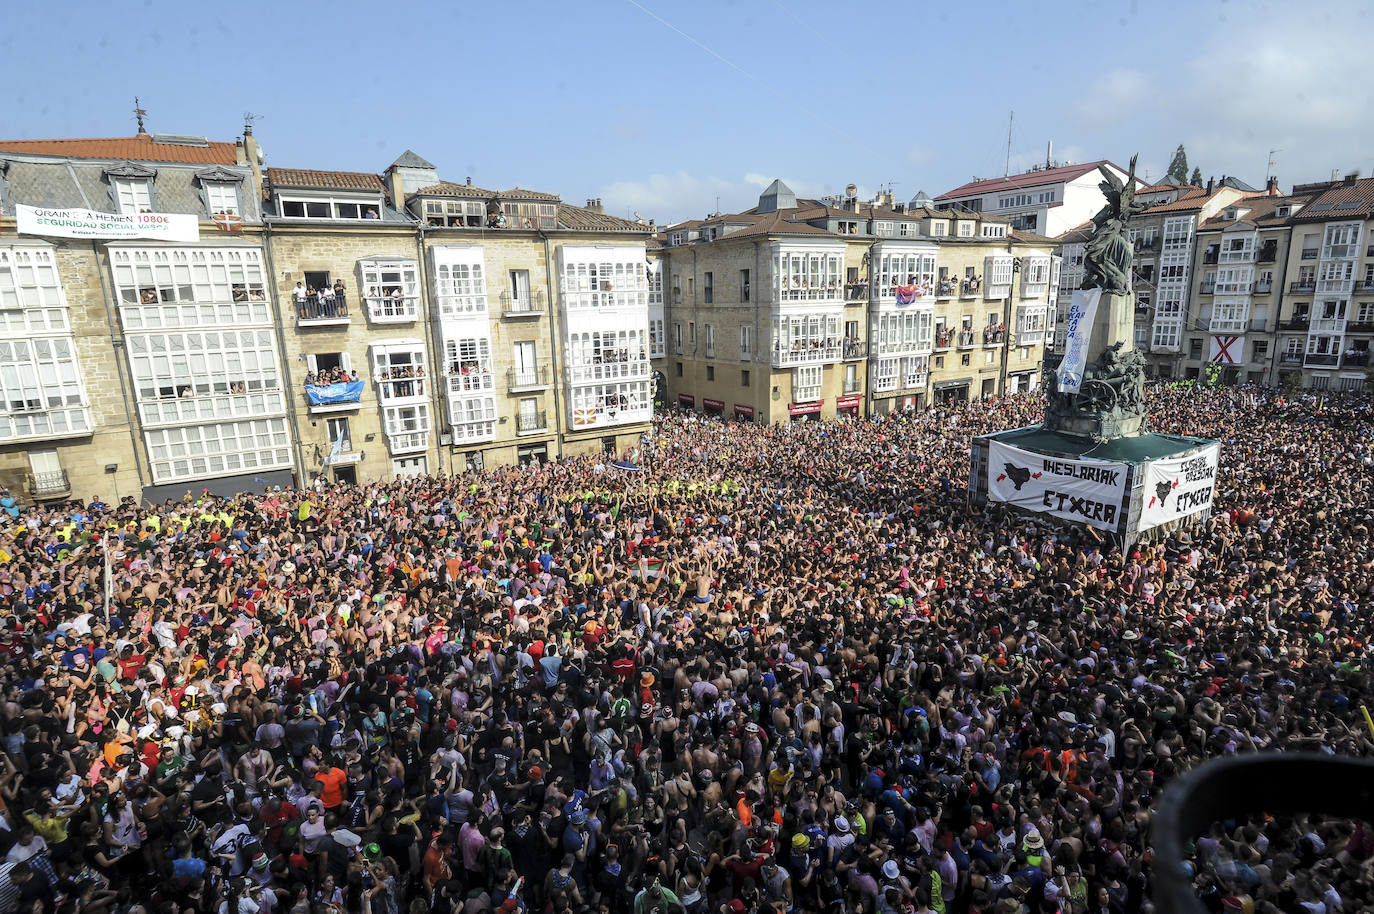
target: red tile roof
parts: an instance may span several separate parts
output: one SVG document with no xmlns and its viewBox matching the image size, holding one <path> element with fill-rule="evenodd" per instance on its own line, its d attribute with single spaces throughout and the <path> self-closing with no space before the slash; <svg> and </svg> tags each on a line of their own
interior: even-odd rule
<svg viewBox="0 0 1374 914">
<path fill-rule="evenodd" d="M 1340 221 L 1346 219 L 1366 219 L 1374 215 L 1374 178 L 1357 179 L 1353 184 L 1339 183 L 1323 192 L 1308 205 L 1294 214 L 1294 222 L 1327 221 Z"/>
<path fill-rule="evenodd" d="M 1275 216 L 1275 209 L 1281 206 L 1301 206 L 1311 200 L 1309 195 L 1270 196 L 1266 195 L 1258 195 L 1241 199 L 1227 207 L 1221 212 L 1207 220 L 1198 227 L 1198 231 L 1217 231 L 1238 223 L 1249 223 L 1259 227 L 1271 227 L 1288 222 L 1289 216 Z M 1225 215 L 1233 208 L 1238 210 L 1238 219 L 1228 219 Z M 1241 216 L 1239 211 L 1247 211 Z"/>
<path fill-rule="evenodd" d="M 141 134 L 134 137 L 0 141 L 0 153 L 17 153 L 91 159 L 128 160 L 230 165 L 237 164 L 236 144 L 229 142 L 207 142 L 203 145 L 158 141 L 148 134 Z"/>
<path fill-rule="evenodd" d="M 1162 213 L 1199 211 L 1215 194 L 1221 192 L 1221 188 L 1216 189 L 1210 194 L 1202 188 L 1193 188 L 1185 190 L 1181 197 L 1172 202 L 1155 205 L 1143 210 L 1140 215 L 1153 215 Z"/>
<path fill-rule="evenodd" d="M 949 199 L 1070 181 L 1097 170 L 1098 164 L 1108 164 L 1125 174 L 1125 170 L 1107 160 L 1101 160 L 1003 177 L 973 181 L 935 197 L 935 202 Z"/>
<path fill-rule="evenodd" d="M 384 185 L 377 174 L 273 168 L 268 168 L 267 175 L 269 183 L 278 187 L 294 187 L 340 189 L 371 191 L 384 191 Z"/>
</svg>

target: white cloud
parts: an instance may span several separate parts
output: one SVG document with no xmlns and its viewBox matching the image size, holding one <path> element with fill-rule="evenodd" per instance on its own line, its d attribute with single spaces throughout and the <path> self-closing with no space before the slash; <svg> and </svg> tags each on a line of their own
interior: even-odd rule
<svg viewBox="0 0 1374 914">
<path fill-rule="evenodd" d="M 1285 184 L 1326 179 L 1333 169 L 1367 168 L 1374 143 L 1374 127 L 1364 115 L 1374 104 L 1374 87 L 1350 67 L 1348 56 L 1338 53 L 1297 53 L 1282 38 L 1268 34 L 1208 50 L 1187 64 L 1188 88 L 1180 103 L 1190 135 L 1186 142 L 1190 160 L 1202 167 L 1205 174 L 1233 173 L 1258 186 L 1265 180 L 1262 172 L 1270 149 L 1277 148 L 1277 169 Z"/>
</svg>

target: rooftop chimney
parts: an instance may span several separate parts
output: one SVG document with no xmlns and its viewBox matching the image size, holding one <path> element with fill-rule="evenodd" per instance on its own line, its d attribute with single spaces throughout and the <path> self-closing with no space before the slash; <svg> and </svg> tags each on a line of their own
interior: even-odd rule
<svg viewBox="0 0 1374 914">
<path fill-rule="evenodd" d="M 1359 178 L 1359 171 L 1348 173 L 1344 178 L 1344 184 L 1347 186 L 1354 186 Z"/>
<path fill-rule="evenodd" d="M 1266 189 L 1266 195 L 1273 196 L 1280 196 L 1278 185 L 1278 181 L 1276 176 L 1271 176 L 1267 178 Z"/>
<path fill-rule="evenodd" d="M 472 186 L 472 177 L 467 175 L 466 180 L 466 186 Z"/>
<path fill-rule="evenodd" d="M 1205 190 L 1209 194 L 1213 192 L 1215 181 L 1214 177 L 1209 177 Z"/>
</svg>

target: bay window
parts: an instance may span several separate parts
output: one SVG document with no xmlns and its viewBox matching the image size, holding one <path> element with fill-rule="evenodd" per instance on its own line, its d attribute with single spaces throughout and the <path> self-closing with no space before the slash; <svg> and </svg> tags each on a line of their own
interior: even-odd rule
<svg viewBox="0 0 1374 914">
<path fill-rule="evenodd" d="M 414 260 L 378 260 L 360 261 L 361 283 L 371 320 L 378 323 L 412 322 L 418 318 L 418 300 L 419 296 L 418 267 Z"/>
<path fill-rule="evenodd" d="M 485 314 L 488 308 L 481 250 L 472 253 L 464 260 L 450 259 L 450 255 L 442 254 L 436 249 L 436 262 L 435 267 L 438 302 L 441 317 L 449 318 Z"/>
<path fill-rule="evenodd" d="M 773 264 L 775 300 L 784 302 L 834 300 L 842 300 L 843 254 L 818 251 L 783 251 L 775 251 Z"/>
</svg>

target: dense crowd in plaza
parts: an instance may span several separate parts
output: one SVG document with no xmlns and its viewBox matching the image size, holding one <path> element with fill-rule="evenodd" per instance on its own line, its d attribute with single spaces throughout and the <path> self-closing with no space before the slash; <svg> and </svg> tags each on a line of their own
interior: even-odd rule
<svg viewBox="0 0 1374 914">
<path fill-rule="evenodd" d="M 1217 512 L 1205 525 L 1123 553 L 1090 531 L 1063 531 L 966 502 L 970 435 L 1040 421 L 1042 403 L 1026 395 L 879 419 L 768 427 L 681 415 L 660 416 L 630 470 L 598 457 L 314 491 L 38 509 L 0 498 L 0 650 L 4 650 L 0 798 L 0 914 L 532 912 L 1135 914 L 1152 910 L 1150 824 L 1162 788 L 1207 757 L 1295 747 L 1366 757 L 1374 744 L 1359 711 L 1369 692 L 1373 416 L 1366 396 L 1162 387 L 1151 390 L 1152 427 L 1222 440 Z M 1216 824 L 1191 849 L 1198 890 L 1210 910 L 1321 914 L 1370 909 L 1374 829 L 1343 819 L 1260 817 Z M 102 539 L 112 559 L 112 599 L 105 611 Z"/>
</svg>

